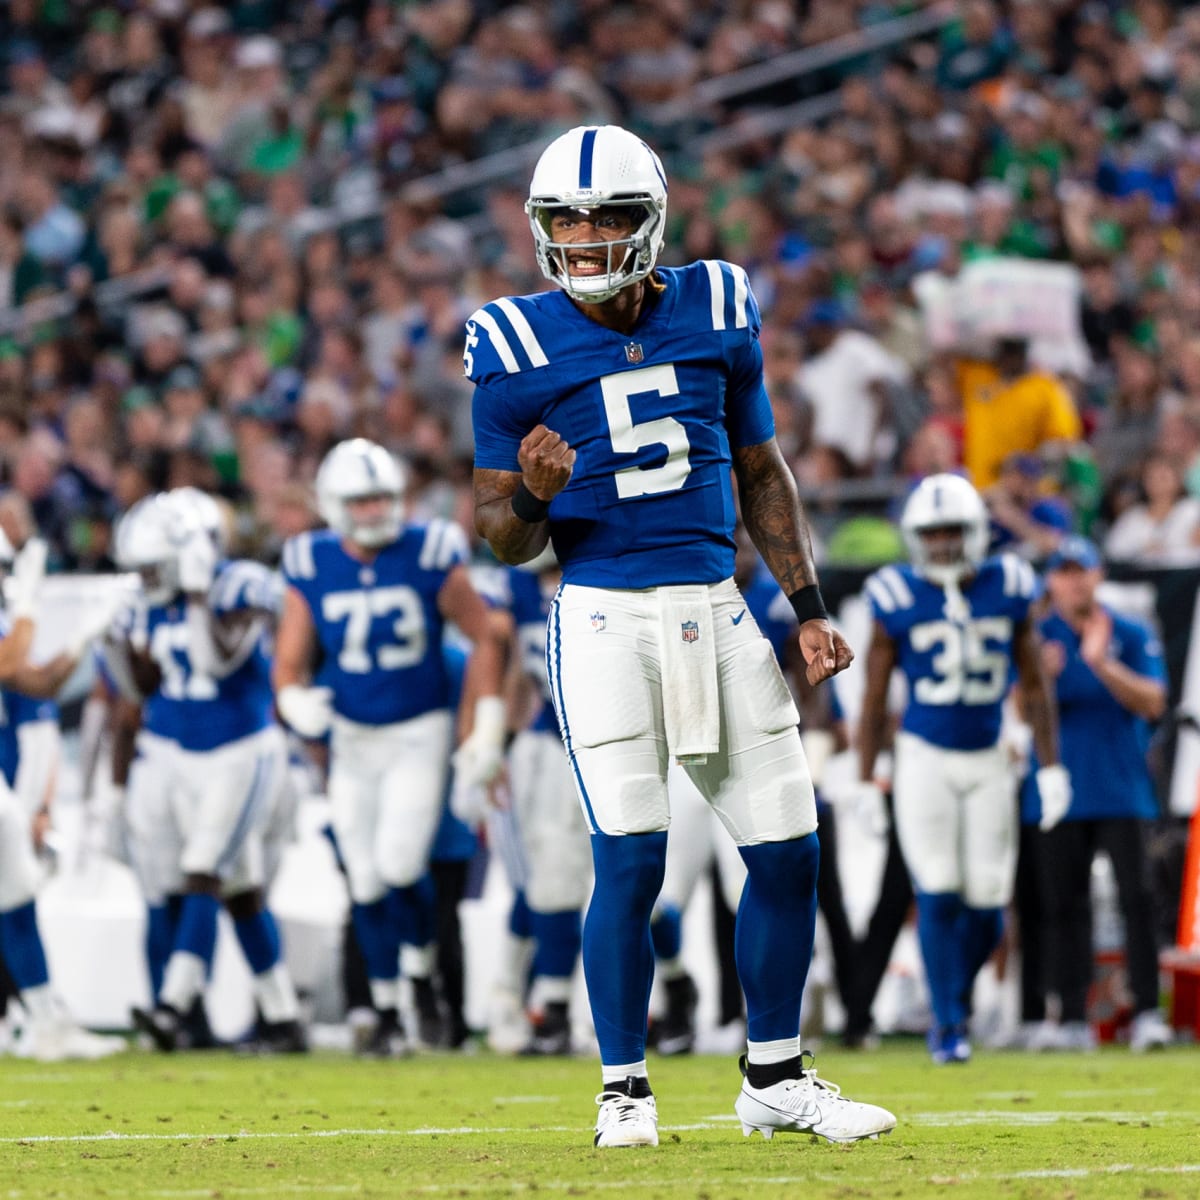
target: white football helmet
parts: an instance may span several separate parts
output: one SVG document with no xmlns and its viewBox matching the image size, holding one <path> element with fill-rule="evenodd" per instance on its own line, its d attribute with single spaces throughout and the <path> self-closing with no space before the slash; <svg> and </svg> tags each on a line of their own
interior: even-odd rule
<svg viewBox="0 0 1200 1200">
<path fill-rule="evenodd" d="M 526 207 L 536 247 L 537 260 L 543 275 L 581 303 L 601 303 L 651 273 L 662 249 L 666 220 L 667 186 L 660 158 L 637 136 L 619 126 L 577 127 L 558 137 L 543 152 L 535 168 Z M 607 242 L 558 245 L 552 240 L 551 221 L 556 209 L 596 209 L 617 205 L 631 208 L 637 227 L 630 237 Z M 607 272 L 588 277 L 571 277 L 566 258 L 568 250 L 603 250 L 607 256 Z"/>
<path fill-rule="evenodd" d="M 901 519 L 901 529 L 912 563 L 919 573 L 937 584 L 956 583 L 975 571 L 986 555 L 990 537 L 989 520 L 986 506 L 976 489 L 964 478 L 958 475 L 943 473 L 930 476 L 921 481 L 907 500 Z M 945 561 L 934 561 L 923 534 L 928 530 L 961 527 L 962 537 L 958 550 Z"/>
<path fill-rule="evenodd" d="M 211 494 L 192 486 L 183 486 L 166 493 L 167 501 L 179 515 L 184 528 L 201 529 L 210 536 L 219 554 L 224 555 L 228 544 L 227 530 L 221 505 Z"/>
<path fill-rule="evenodd" d="M 155 494 L 140 501 L 119 521 L 115 533 L 115 554 L 118 565 L 125 570 L 137 572 L 141 578 L 143 595 L 148 605 L 159 606 L 168 604 L 180 592 L 178 562 L 182 530 L 180 516 L 165 494 Z"/>
<path fill-rule="evenodd" d="M 406 483 L 405 473 L 399 462 L 383 446 L 364 438 L 355 438 L 340 443 L 331 449 L 322 462 L 316 477 L 317 509 L 330 528 L 352 541 L 366 547 L 379 547 L 395 540 L 403 527 L 403 499 Z M 351 520 L 346 502 L 380 496 L 390 497 L 391 501 L 382 519 L 363 525 Z"/>
</svg>

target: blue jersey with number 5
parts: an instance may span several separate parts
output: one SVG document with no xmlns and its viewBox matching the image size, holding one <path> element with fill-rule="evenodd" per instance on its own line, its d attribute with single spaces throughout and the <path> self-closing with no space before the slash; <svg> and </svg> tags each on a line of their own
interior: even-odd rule
<svg viewBox="0 0 1200 1200">
<path fill-rule="evenodd" d="M 755 445 L 774 437 L 773 417 L 763 384 L 759 313 L 743 270 L 726 262 L 709 261 L 655 272 L 665 286 L 629 336 L 604 328 L 579 311 L 562 291 L 498 300 L 478 310 L 468 319 L 464 369 L 476 386 L 473 410 L 477 468 L 519 473 L 518 449 L 523 438 L 540 423 L 559 434 L 577 453 L 571 480 L 549 509 L 551 536 L 566 583 L 617 588 L 715 582 L 732 576 L 734 508 L 730 476 L 731 449 Z"/>
<path fill-rule="evenodd" d="M 467 560 L 467 538 L 456 524 L 438 520 L 426 526 L 410 526 L 393 542 L 383 547 L 369 564 L 348 555 L 338 534 L 329 530 L 298 535 L 284 546 L 283 563 L 284 580 L 304 598 L 313 620 L 320 657 L 313 682 L 332 689 L 334 711 L 344 718 L 365 725 L 388 725 L 450 706 L 450 686 L 442 654 L 443 622 L 437 597 L 451 569 Z"/>
<path fill-rule="evenodd" d="M 207 752 L 260 731 L 271 723 L 273 708 L 269 661 L 263 635 L 254 640 L 245 657 L 222 676 L 207 675 L 192 662 L 186 604 L 180 599 L 166 606 L 151 606 L 146 613 L 148 651 L 162 674 L 157 691 L 145 700 L 143 728 L 176 742 L 188 751 Z M 220 564 L 207 601 L 215 618 L 238 612 L 277 612 L 280 596 L 276 573 L 256 562 L 235 560 Z"/>
<path fill-rule="evenodd" d="M 952 750 L 976 750 L 993 746 L 999 738 L 1002 704 L 1014 677 L 1014 633 L 1027 618 L 1039 586 L 1030 564 L 1010 554 L 986 560 L 962 593 L 971 611 L 968 620 L 949 620 L 945 613 L 946 592 L 907 565 L 887 566 L 869 577 L 865 589 L 873 614 L 896 644 L 898 665 L 908 681 L 909 696 L 901 728 L 935 745 Z"/>
</svg>

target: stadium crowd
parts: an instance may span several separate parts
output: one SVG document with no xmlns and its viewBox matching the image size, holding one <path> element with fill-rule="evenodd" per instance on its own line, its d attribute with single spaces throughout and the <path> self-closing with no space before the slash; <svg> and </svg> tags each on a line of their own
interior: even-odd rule
<svg viewBox="0 0 1200 1200">
<path fill-rule="evenodd" d="M 274 564 L 286 539 L 318 524 L 311 484 L 328 450 L 348 437 L 371 437 L 408 463 L 417 510 L 471 527 L 471 385 L 462 372 L 463 322 L 485 300 L 544 289 L 524 208 L 530 157 L 512 153 L 509 172 L 471 181 L 463 165 L 549 139 L 575 125 L 619 121 L 661 151 L 671 184 L 664 266 L 717 257 L 744 265 L 762 310 L 765 375 L 781 447 L 812 507 L 827 561 L 872 566 L 903 553 L 890 522 L 853 517 L 840 500 L 866 497 L 874 516 L 891 517 L 919 478 L 962 470 L 986 497 L 996 546 L 1016 546 L 1040 562 L 1072 531 L 1101 538 L 1110 560 L 1200 565 L 1200 12 L 1159 0 L 964 0 L 930 9 L 945 17 L 936 30 L 699 104 L 697 84 L 920 11 L 902 0 L 609 5 L 590 0 L 521 4 L 245 1 L 219 7 L 174 0 L 55 4 L 13 0 L 0 16 L 0 483 L 0 521 L 17 544 L 36 527 L 57 571 L 113 570 L 115 522 L 143 497 L 187 486 L 222 496 L 236 512 L 235 551 Z M 1046 357 L 1021 337 L 968 346 L 931 341 L 918 281 L 1000 257 L 1067 263 L 1079 270 L 1081 353 Z M 764 112 L 834 94 L 832 115 L 767 134 L 756 123 Z"/>
<path fill-rule="evenodd" d="M 764 311 L 768 378 L 782 443 L 803 486 L 867 479 L 885 485 L 964 463 L 981 487 L 997 481 L 971 457 L 996 367 L 974 370 L 928 347 L 913 279 L 993 255 L 1069 261 L 1082 271 L 1085 359 L 1052 381 L 1009 359 L 1007 384 L 1055 408 L 1057 455 L 1004 433 L 1021 458 L 1010 474 L 1023 494 L 1058 492 L 1077 526 L 1113 523 L 1114 554 L 1185 561 L 1198 558 L 1196 497 L 1200 492 L 1200 316 L 1194 212 L 1200 175 L 1200 21 L 1162 0 L 950 5 L 942 31 L 704 105 L 686 103 L 695 83 L 897 17 L 908 4 L 479 5 L 443 0 L 422 4 L 10 4 L 4 13 L 4 93 L 0 109 L 0 469 L 50 539 L 57 568 L 107 567 L 112 517 L 154 487 L 192 483 L 236 501 L 247 546 L 268 558 L 308 518 L 304 491 L 324 450 L 348 433 L 371 434 L 415 463 L 434 510 L 456 512 L 470 455 L 469 394 L 460 366 L 462 320 L 485 298 L 542 288 L 522 207 L 526 161 L 493 186 L 442 188 L 439 171 L 588 122 L 620 119 L 662 150 L 672 182 L 665 263 L 715 256 L 745 263 Z M 829 120 L 756 137 L 755 114 L 836 88 L 840 102 Z M 1021 520 L 1003 484 L 992 498 L 1003 523 Z"/>
</svg>

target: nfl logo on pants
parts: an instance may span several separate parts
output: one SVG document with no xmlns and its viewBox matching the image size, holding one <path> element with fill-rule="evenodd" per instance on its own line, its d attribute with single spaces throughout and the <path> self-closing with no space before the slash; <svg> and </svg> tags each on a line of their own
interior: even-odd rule
<svg viewBox="0 0 1200 1200">
<path fill-rule="evenodd" d="M 686 621 L 681 623 L 681 634 L 683 643 L 693 643 L 698 641 L 700 636 L 698 623 L 694 621 Z"/>
</svg>

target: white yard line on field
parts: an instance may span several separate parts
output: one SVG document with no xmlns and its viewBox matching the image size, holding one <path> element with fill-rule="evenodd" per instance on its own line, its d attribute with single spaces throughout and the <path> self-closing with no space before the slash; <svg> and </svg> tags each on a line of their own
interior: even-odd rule
<svg viewBox="0 0 1200 1200">
<path fill-rule="evenodd" d="M 513 1127 L 422 1127 L 411 1129 L 383 1128 L 345 1128 L 278 1131 L 217 1130 L 197 1133 L 165 1132 L 146 1133 L 109 1131 L 89 1134 L 34 1134 L 0 1137 L 0 1144 L 24 1144 L 93 1143 L 124 1141 L 175 1141 L 299 1140 L 327 1138 L 380 1137 L 484 1136 L 547 1133 L 585 1132 L 586 1126 L 532 1125 Z M 900 1128 L 908 1123 L 932 1127 L 984 1124 L 1027 1126 L 1071 1122 L 1098 1121 L 1134 1123 L 1145 1120 L 1200 1121 L 1200 1114 L 1188 1112 L 1075 1111 L 1071 1112 L 1014 1112 L 1006 1110 L 977 1110 L 960 1112 L 929 1112 L 903 1115 Z M 665 1124 L 659 1127 L 664 1132 L 689 1132 L 728 1129 L 737 1117 L 718 1114 L 690 1124 Z"/>
</svg>

